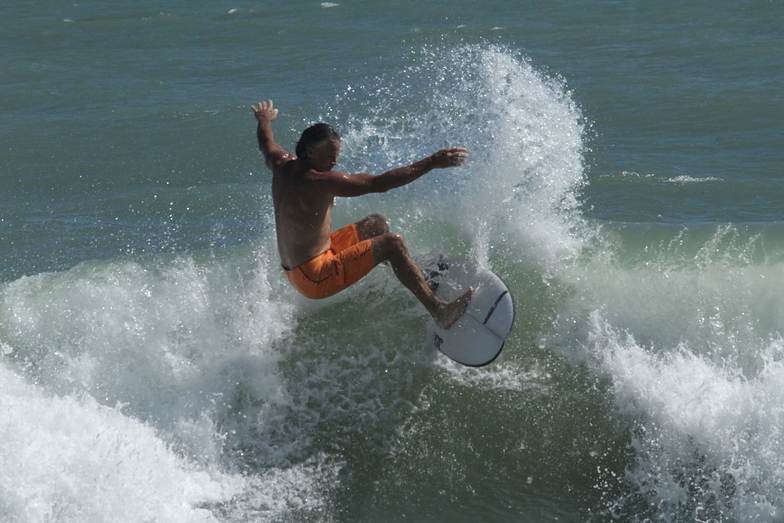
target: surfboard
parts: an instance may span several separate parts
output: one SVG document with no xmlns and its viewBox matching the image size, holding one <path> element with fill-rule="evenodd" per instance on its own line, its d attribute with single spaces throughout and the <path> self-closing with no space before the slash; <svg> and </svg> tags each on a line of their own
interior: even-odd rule
<svg viewBox="0 0 784 523">
<path fill-rule="evenodd" d="M 511 331 L 515 320 L 515 304 L 513 296 L 501 278 L 489 269 L 469 260 L 457 259 L 440 259 L 423 270 L 429 287 L 440 300 L 453 301 L 472 285 L 475 291 L 466 311 L 447 331 L 432 324 L 428 332 L 429 339 L 436 348 L 455 361 L 467 366 L 480 367 L 493 362 L 499 355 L 507 338 Z"/>
</svg>

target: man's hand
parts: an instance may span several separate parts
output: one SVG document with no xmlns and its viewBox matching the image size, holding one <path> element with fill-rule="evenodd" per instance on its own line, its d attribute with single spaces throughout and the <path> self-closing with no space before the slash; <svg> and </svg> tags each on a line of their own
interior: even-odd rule
<svg viewBox="0 0 784 523">
<path fill-rule="evenodd" d="M 257 119 L 260 123 L 263 120 L 270 122 L 277 118 L 278 110 L 273 108 L 273 104 L 272 100 L 268 100 L 268 102 L 259 102 L 258 107 L 251 105 L 252 109 Z"/>
<path fill-rule="evenodd" d="M 468 156 L 466 148 L 460 147 L 453 147 L 455 148 L 444 149 L 439 151 L 431 156 L 432 166 L 434 168 L 442 168 L 455 167 L 464 164 Z"/>
<path fill-rule="evenodd" d="M 251 105 L 252 109 L 258 122 L 257 131 L 257 135 L 259 147 L 265 158 L 265 163 L 268 168 L 274 172 L 285 161 L 291 160 L 294 156 L 284 150 L 281 146 L 275 142 L 271 122 L 278 116 L 278 110 L 273 108 L 273 102 L 269 99 L 267 103 L 259 102 L 258 107 Z"/>
</svg>

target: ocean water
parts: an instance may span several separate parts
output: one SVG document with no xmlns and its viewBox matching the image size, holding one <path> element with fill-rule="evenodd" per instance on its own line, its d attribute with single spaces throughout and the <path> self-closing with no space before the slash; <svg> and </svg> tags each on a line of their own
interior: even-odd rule
<svg viewBox="0 0 784 523">
<path fill-rule="evenodd" d="M 26 2 L 11 0 L 0 5 L 0 159 L 0 521 L 539 522 L 784 522 L 784 25 L 784 4 L 776 1 L 712 2 L 561 1 L 337 2 Z M 472 258 L 500 273 L 517 297 L 518 321 L 498 361 L 482 369 L 461 368 L 427 346 L 428 316 L 383 266 L 346 292 L 318 303 L 298 296 L 284 279 L 276 256 L 269 179 L 256 145 L 251 103 L 272 98 L 281 112 L 274 126 L 278 142 L 291 150 L 304 126 L 328 120 L 344 136 L 340 170 L 380 173 L 449 145 L 467 146 L 471 160 L 460 169 L 437 171 L 391 193 L 337 201 L 336 226 L 382 212 L 422 265 L 442 254 Z"/>
</svg>

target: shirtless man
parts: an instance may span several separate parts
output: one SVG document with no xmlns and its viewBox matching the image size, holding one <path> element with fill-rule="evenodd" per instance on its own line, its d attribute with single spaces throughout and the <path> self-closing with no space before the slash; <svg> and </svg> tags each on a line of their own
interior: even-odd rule
<svg viewBox="0 0 784 523">
<path fill-rule="evenodd" d="M 409 166 L 394 169 L 377 176 L 365 173 L 349 174 L 331 170 L 336 166 L 341 144 L 338 134 L 328 124 L 317 124 L 304 131 L 296 147 L 296 155 L 285 151 L 274 139 L 271 123 L 279 115 L 271 100 L 252 107 L 258 123 L 257 134 L 259 146 L 264 156 L 266 165 L 273 173 L 272 188 L 278 248 L 283 269 L 291 284 L 304 296 L 314 299 L 326 298 L 355 283 L 381 262 L 389 260 L 396 277 L 425 307 L 439 327 L 447 329 L 464 313 L 473 293 L 473 287 L 452 302 L 442 302 L 429 289 L 422 274 L 410 256 L 401 235 L 390 232 L 385 218 L 377 213 L 333 232 L 331 214 L 335 197 L 351 197 L 393 189 L 408 184 L 435 168 L 455 167 L 463 164 L 468 155 L 465 148 L 459 147 L 442 150 Z"/>
</svg>

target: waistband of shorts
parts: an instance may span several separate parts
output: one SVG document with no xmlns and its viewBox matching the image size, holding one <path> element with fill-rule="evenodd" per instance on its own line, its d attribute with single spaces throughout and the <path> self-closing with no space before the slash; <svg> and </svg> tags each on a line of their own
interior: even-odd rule
<svg viewBox="0 0 784 523">
<path fill-rule="evenodd" d="M 317 259 L 325 255 L 325 254 L 332 253 L 334 256 L 334 251 L 330 248 L 325 251 L 319 254 L 295 267 L 288 269 L 281 263 L 281 267 L 286 273 L 290 273 L 299 269 L 304 273 L 301 268 L 307 265 Z"/>
</svg>

